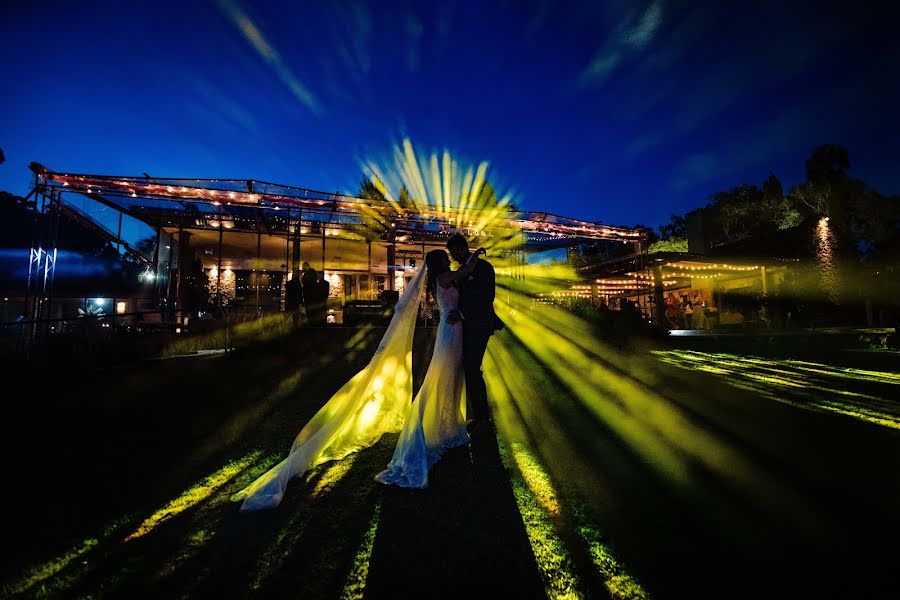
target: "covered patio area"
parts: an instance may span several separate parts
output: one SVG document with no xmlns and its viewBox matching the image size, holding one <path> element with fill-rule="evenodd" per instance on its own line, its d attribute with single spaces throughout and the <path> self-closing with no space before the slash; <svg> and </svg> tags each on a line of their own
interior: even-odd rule
<svg viewBox="0 0 900 600">
<path fill-rule="evenodd" d="M 26 301 L 29 321 L 53 316 L 53 275 L 57 253 L 53 228 L 54 216 L 63 213 L 104 234 L 126 258 L 144 265 L 143 279 L 145 293 L 129 301 L 128 313 L 158 312 L 186 327 L 210 305 L 228 305 L 231 314 L 249 317 L 284 309 L 286 283 L 299 275 L 305 262 L 329 283 L 328 310 L 340 324 L 343 305 L 351 301 L 375 301 L 389 292 L 399 293 L 432 248 L 443 248 L 447 238 L 456 232 L 489 249 L 493 260 L 502 260 L 514 276 L 522 278 L 528 253 L 571 246 L 583 240 L 602 239 L 633 243 L 639 250 L 644 239 L 643 231 L 577 220 L 547 213 L 514 211 L 504 206 L 467 206 L 464 200 L 452 206 L 406 205 L 253 180 L 114 176 L 57 172 L 32 162 L 35 181 L 32 196 L 35 210 L 48 216 L 46 229 L 35 233 Z"/>
</svg>

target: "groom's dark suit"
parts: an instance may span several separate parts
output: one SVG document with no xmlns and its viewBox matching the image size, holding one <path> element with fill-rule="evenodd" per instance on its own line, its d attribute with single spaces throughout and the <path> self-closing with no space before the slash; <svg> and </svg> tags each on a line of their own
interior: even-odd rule
<svg viewBox="0 0 900 600">
<path fill-rule="evenodd" d="M 460 293 L 459 308 L 463 321 L 463 364 L 466 382 L 466 391 L 468 406 L 468 418 L 485 419 L 490 417 L 484 380 L 481 369 L 483 359 L 489 339 L 499 322 L 493 307 L 495 292 L 495 273 L 491 264 L 478 258 L 474 270 L 469 276 L 458 282 Z"/>
</svg>

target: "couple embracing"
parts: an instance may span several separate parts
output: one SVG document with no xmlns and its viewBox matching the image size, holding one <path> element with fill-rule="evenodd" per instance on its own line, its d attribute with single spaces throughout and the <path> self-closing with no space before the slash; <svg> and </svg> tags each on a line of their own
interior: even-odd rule
<svg viewBox="0 0 900 600">
<path fill-rule="evenodd" d="M 376 476 L 378 482 L 412 488 L 426 488 L 430 468 L 448 448 L 464 444 L 470 439 L 493 435 L 481 365 L 490 336 L 503 325 L 494 312 L 495 276 L 493 266 L 478 256 L 483 250 L 471 254 L 465 237 L 455 234 L 447 241 L 447 249 L 460 266 L 455 272 L 445 250 L 432 250 L 426 257 L 426 268 L 419 271 L 407 286 L 395 309 L 394 315 L 371 361 L 334 395 L 305 426 L 295 440 L 287 458 L 232 498 L 243 503 L 240 510 L 255 510 L 274 507 L 279 504 L 289 480 L 326 461 L 339 459 L 373 444 L 386 432 L 402 430 L 393 457 L 386 469 Z M 411 350 L 419 300 L 423 285 L 437 304 L 440 317 L 432 358 L 420 390 L 412 401 Z"/>
</svg>

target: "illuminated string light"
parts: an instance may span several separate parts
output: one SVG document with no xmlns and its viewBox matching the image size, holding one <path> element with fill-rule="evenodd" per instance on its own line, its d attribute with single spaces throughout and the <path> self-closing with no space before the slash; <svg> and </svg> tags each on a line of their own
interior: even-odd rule
<svg viewBox="0 0 900 600">
<path fill-rule="evenodd" d="M 414 211 L 404 209 L 398 211 L 390 204 L 331 194 L 331 200 L 308 198 L 310 192 L 303 189 L 303 197 L 280 194 L 237 193 L 232 191 L 209 188 L 231 180 L 193 180 L 199 187 L 160 185 L 141 178 L 114 178 L 58 174 L 47 175 L 47 180 L 59 182 L 61 186 L 69 186 L 74 181 L 84 186 L 84 182 L 95 180 L 98 186 L 87 185 L 88 193 L 128 194 L 133 197 L 187 197 L 215 199 L 220 191 L 239 204 L 261 201 L 270 204 L 269 208 L 280 211 L 278 204 L 325 206 L 331 204 L 332 210 L 339 209 L 354 213 L 368 212 L 393 219 L 399 216 L 402 220 L 391 223 L 394 228 L 418 232 L 420 223 L 437 219 L 449 221 L 450 228 L 440 223 L 440 230 L 428 233 L 442 238 L 458 232 L 472 238 L 489 239 L 498 237 L 492 229 L 510 227 L 527 234 L 530 241 L 582 238 L 641 240 L 642 232 L 628 229 L 594 224 L 542 213 L 510 213 L 506 208 L 510 197 L 501 198 L 496 207 L 478 206 L 474 200 L 484 180 L 484 171 L 477 171 L 467 185 L 471 183 L 456 205 L 456 190 L 440 190 L 440 200 L 429 201 L 429 189 L 424 193 Z M 409 146 L 409 151 L 404 158 L 409 163 L 417 159 Z M 442 164 L 454 167 L 453 160 L 445 159 Z M 463 169 L 455 167 L 462 174 Z"/>
<path fill-rule="evenodd" d="M 687 278 L 698 279 L 707 279 L 718 278 L 724 275 L 722 274 L 716 274 L 702 275 L 690 273 L 667 273 L 667 275 L 671 276 Z"/>
<path fill-rule="evenodd" d="M 752 271 L 761 268 L 760 266 L 739 266 L 724 264 L 717 264 L 697 266 L 689 265 L 685 263 L 679 262 L 670 264 L 662 265 L 663 268 L 672 269 L 676 269 L 696 271 L 718 270 L 741 271 Z"/>
</svg>

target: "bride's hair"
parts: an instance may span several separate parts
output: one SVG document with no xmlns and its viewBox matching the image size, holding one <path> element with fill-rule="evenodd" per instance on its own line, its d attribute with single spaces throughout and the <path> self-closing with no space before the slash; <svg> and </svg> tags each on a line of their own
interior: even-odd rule
<svg viewBox="0 0 900 600">
<path fill-rule="evenodd" d="M 437 281 L 437 277 L 441 274 L 450 270 L 450 262 L 446 252 L 440 248 L 429 252 L 425 257 L 425 261 L 427 269 L 426 288 L 427 297 L 435 297 Z"/>
</svg>

